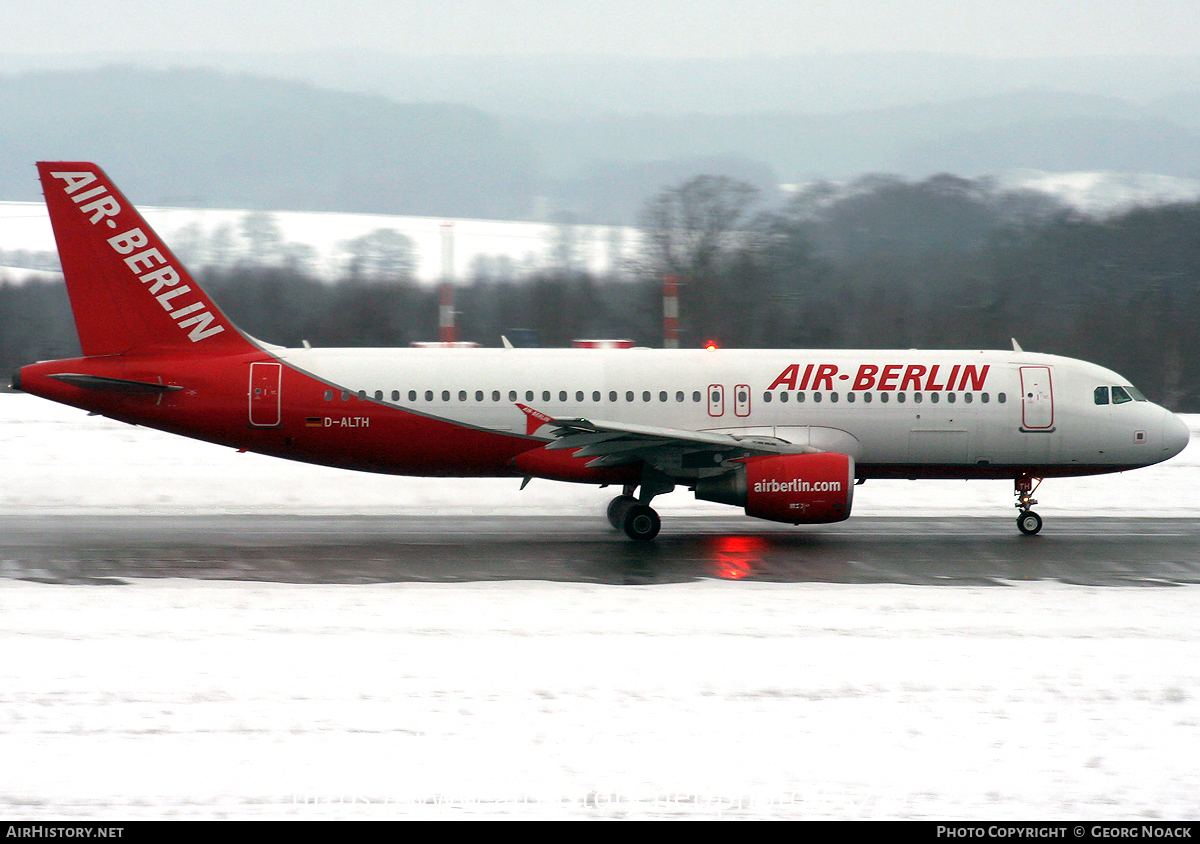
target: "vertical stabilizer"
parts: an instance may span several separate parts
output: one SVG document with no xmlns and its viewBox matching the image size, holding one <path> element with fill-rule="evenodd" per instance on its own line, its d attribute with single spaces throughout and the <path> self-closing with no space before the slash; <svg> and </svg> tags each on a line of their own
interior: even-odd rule
<svg viewBox="0 0 1200 844">
<path fill-rule="evenodd" d="M 219 310 L 135 209 L 97 165 L 85 162 L 38 162 L 38 168 L 82 348 L 86 356 L 132 353 L 157 353 L 209 355 L 251 352 L 257 349 Z"/>
</svg>

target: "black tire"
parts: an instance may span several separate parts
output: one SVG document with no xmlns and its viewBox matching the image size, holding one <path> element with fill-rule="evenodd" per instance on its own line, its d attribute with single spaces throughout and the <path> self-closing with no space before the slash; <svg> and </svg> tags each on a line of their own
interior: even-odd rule
<svg viewBox="0 0 1200 844">
<path fill-rule="evenodd" d="M 632 540 L 644 542 L 653 540 L 659 532 L 661 524 L 658 514 L 648 505 L 636 503 L 626 509 L 623 526 L 625 532 Z"/>
<path fill-rule="evenodd" d="M 1038 534 L 1042 528 L 1042 520 L 1040 516 L 1032 511 L 1027 511 L 1020 514 L 1017 520 L 1018 529 L 1024 534 L 1028 536 L 1032 536 Z"/>
<path fill-rule="evenodd" d="M 637 504 L 637 498 L 627 495 L 621 495 L 612 499 L 609 504 L 607 510 L 607 516 L 610 523 L 615 530 L 622 530 L 624 526 L 625 511 L 631 506 Z"/>
</svg>

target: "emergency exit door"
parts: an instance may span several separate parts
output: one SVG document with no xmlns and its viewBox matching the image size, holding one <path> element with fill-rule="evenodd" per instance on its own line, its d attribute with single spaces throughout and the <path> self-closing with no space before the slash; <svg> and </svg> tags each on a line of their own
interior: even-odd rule
<svg viewBox="0 0 1200 844">
<path fill-rule="evenodd" d="M 708 414 L 712 417 L 722 417 L 725 411 L 724 386 L 717 384 L 710 384 L 707 390 Z"/>
<path fill-rule="evenodd" d="M 249 396 L 249 421 L 252 426 L 265 427 L 273 427 L 281 424 L 281 364 L 277 363 L 256 362 L 250 365 Z"/>
</svg>

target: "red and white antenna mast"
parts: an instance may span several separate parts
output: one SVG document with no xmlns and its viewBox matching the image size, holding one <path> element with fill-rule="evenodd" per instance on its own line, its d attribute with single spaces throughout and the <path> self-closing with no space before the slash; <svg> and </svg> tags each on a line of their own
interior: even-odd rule
<svg viewBox="0 0 1200 844">
<path fill-rule="evenodd" d="M 672 349 L 679 349 L 679 339 L 678 278 L 673 274 L 664 276 L 663 293 L 663 348 Z"/>
<path fill-rule="evenodd" d="M 454 343 L 456 339 L 456 331 L 454 301 L 454 241 L 453 222 L 442 222 L 441 227 L 441 281 L 439 311 L 439 341 L 443 343 Z"/>
</svg>

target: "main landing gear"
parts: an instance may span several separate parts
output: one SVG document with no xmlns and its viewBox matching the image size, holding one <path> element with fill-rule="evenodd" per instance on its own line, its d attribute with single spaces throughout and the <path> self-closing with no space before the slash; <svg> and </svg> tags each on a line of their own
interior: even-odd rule
<svg viewBox="0 0 1200 844">
<path fill-rule="evenodd" d="M 622 495 L 615 497 L 608 506 L 607 513 L 609 521 L 616 530 L 623 530 L 628 537 L 636 541 L 650 541 L 656 537 L 661 527 L 661 522 L 657 513 L 647 503 L 643 503 L 633 496 L 634 487 L 627 484 Z"/>
<path fill-rule="evenodd" d="M 1042 478 L 1034 478 L 1027 475 L 1023 475 L 1015 479 L 1014 483 L 1017 500 L 1016 507 L 1021 511 L 1017 519 L 1018 529 L 1024 534 L 1029 536 L 1036 535 L 1042 528 L 1043 523 L 1041 517 L 1030 508 L 1039 502 L 1032 498 L 1032 494 L 1041 483 Z"/>
</svg>

